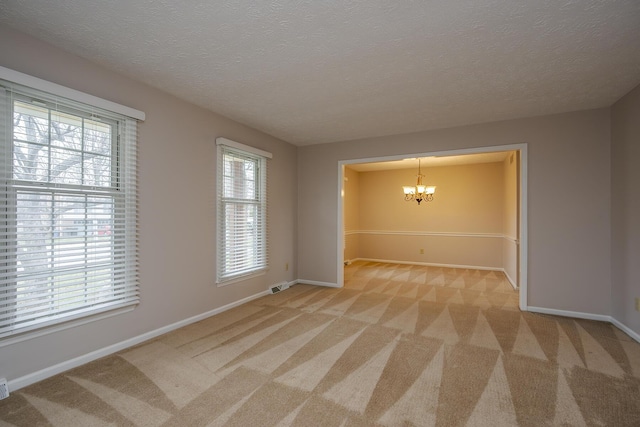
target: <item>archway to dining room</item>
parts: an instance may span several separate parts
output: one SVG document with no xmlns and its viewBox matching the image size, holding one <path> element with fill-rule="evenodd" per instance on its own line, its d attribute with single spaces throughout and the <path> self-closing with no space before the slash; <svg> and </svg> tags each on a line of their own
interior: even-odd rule
<svg viewBox="0 0 640 427">
<path fill-rule="evenodd" d="M 522 311 L 527 308 L 526 217 L 526 162 L 527 158 L 526 143 L 478 149 L 459 150 L 341 161 L 339 169 L 338 232 L 338 285 L 344 285 L 344 266 L 354 262 L 388 262 L 401 264 L 429 266 L 432 273 L 430 280 L 438 281 L 433 275 L 470 270 L 478 271 L 475 276 L 488 276 L 490 271 L 500 272 L 519 293 L 517 304 Z M 417 173 L 424 175 L 422 184 L 435 187 L 432 201 L 422 200 L 418 204 L 415 195 L 404 196 L 403 186 L 415 186 Z"/>
</svg>

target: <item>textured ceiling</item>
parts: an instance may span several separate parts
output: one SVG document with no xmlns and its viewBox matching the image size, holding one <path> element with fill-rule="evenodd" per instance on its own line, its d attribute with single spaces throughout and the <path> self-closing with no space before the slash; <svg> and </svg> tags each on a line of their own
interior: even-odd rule
<svg viewBox="0 0 640 427">
<path fill-rule="evenodd" d="M 304 145 L 404 133 L 444 127 L 609 106 L 640 82 L 640 0 L 432 0 L 428 1 L 338 0 L 209 1 L 131 0 L 88 1 L 84 0 L 0 0 L 0 22 L 32 35 L 99 64 L 292 143 Z"/>
</svg>

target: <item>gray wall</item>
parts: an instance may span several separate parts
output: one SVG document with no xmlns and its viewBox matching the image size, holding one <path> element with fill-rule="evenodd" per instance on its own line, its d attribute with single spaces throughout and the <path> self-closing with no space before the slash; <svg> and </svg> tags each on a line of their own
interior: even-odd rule
<svg viewBox="0 0 640 427">
<path fill-rule="evenodd" d="M 528 239 L 528 305 L 609 316 L 611 300 L 610 273 L 610 117 L 608 108 L 585 111 L 424 132 L 413 134 L 303 147 L 298 149 L 299 191 L 298 231 L 299 235 L 299 279 L 333 283 L 338 280 L 337 261 L 337 241 L 338 161 L 346 160 L 523 143 L 528 143 Z"/>
<path fill-rule="evenodd" d="M 0 26 L 0 65 L 144 111 L 147 120 L 139 125 L 139 204 L 141 304 L 132 312 L 10 345 L 0 346 L 0 375 L 10 380 L 211 310 L 265 290 L 271 284 L 296 278 L 296 147 L 92 64 L 44 43 Z M 274 153 L 269 163 L 270 237 L 269 253 L 271 268 L 267 274 L 255 279 L 220 288 L 215 286 L 215 138 L 220 135 Z M 287 272 L 284 267 L 287 261 L 291 267 Z"/>
<path fill-rule="evenodd" d="M 634 298 L 640 298 L 640 85 L 612 106 L 612 183 L 612 297 L 612 316 L 636 332 L 640 334 L 640 312 L 634 310 Z"/>
<path fill-rule="evenodd" d="M 142 110 L 148 115 L 139 132 L 140 247 L 142 303 L 136 311 L 15 344 L 0 346 L 0 375 L 11 380 L 205 312 L 265 290 L 268 285 L 284 280 L 302 279 L 333 283 L 337 281 L 338 160 L 344 160 L 521 143 L 528 143 L 528 178 L 529 253 L 528 302 L 532 306 L 613 316 L 640 333 L 638 313 L 633 310 L 632 297 L 638 296 L 639 270 L 639 187 L 640 89 L 636 89 L 610 109 L 601 109 L 425 132 L 412 134 L 298 148 L 107 70 L 34 39 L 0 26 L 0 65 Z M 270 166 L 270 271 L 263 277 L 219 289 L 215 285 L 215 137 L 224 136 L 274 153 Z M 285 272 L 285 262 L 292 267 Z"/>
</svg>

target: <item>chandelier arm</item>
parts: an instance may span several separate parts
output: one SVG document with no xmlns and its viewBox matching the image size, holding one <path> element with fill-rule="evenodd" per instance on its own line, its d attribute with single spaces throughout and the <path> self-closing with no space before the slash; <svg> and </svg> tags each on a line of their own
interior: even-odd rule
<svg viewBox="0 0 640 427">
<path fill-rule="evenodd" d="M 428 202 L 433 201 L 434 197 L 433 192 L 435 191 L 435 187 L 423 185 L 422 179 L 424 177 L 421 172 L 421 159 L 418 157 L 419 165 L 416 185 L 411 188 L 411 186 L 404 186 L 405 196 L 405 201 L 411 201 L 415 200 L 419 206 L 422 201 L 426 201 Z"/>
</svg>

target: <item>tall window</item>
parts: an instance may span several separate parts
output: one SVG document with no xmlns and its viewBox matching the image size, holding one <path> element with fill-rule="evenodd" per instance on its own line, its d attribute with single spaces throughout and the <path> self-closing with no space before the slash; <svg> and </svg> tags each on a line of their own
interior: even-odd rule
<svg viewBox="0 0 640 427">
<path fill-rule="evenodd" d="M 7 336 L 114 309 L 136 304 L 138 300 L 136 198 L 136 121 L 131 119 L 0 80 L 0 337 Z"/>
<path fill-rule="evenodd" d="M 267 201 L 266 193 L 267 167 L 267 158 L 272 154 L 218 137 L 218 189 L 217 193 L 218 207 L 218 263 L 217 282 L 221 284 L 228 281 L 260 272 L 267 268 L 267 233 L 266 229 Z"/>
</svg>

